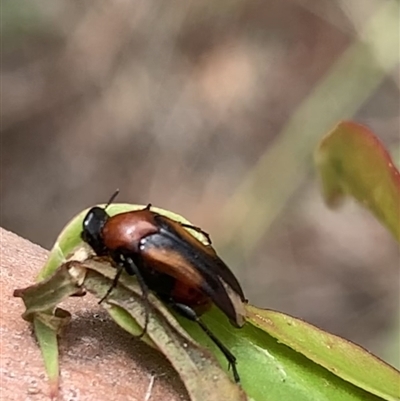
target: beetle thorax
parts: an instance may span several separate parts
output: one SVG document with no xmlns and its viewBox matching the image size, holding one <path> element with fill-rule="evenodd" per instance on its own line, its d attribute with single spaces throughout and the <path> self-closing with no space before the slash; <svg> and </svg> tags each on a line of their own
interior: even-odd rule
<svg viewBox="0 0 400 401">
<path fill-rule="evenodd" d="M 134 252 L 139 252 L 139 242 L 147 236 L 158 232 L 159 230 L 153 219 L 151 212 L 145 210 L 141 211 L 123 213 L 110 217 L 106 224 L 104 226 L 102 232 L 103 241 L 106 247 L 111 250 L 123 249 Z"/>
</svg>

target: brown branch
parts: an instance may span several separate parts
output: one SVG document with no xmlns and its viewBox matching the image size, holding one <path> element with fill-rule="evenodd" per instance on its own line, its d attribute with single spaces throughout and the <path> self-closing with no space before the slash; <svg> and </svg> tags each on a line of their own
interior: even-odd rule
<svg viewBox="0 0 400 401">
<path fill-rule="evenodd" d="M 72 321 L 59 338 L 60 352 L 61 378 L 59 399 L 100 400 L 115 400 L 162 401 L 188 400 L 185 389 L 178 376 L 161 354 L 127 334 L 114 323 L 97 303 L 95 299 L 88 296 L 70 299 L 63 307 L 72 313 Z M 20 317 L 25 308 L 20 300 L 12 296 L 14 289 L 25 287 L 33 283 L 36 275 L 46 259 L 47 251 L 11 233 L 0 228 L 0 300 L 1 304 L 0 327 L 1 333 L 0 372 L 0 398 L 10 401 L 27 399 L 36 400 L 49 400 L 49 388 L 40 351 L 32 333 L 31 325 Z"/>
</svg>

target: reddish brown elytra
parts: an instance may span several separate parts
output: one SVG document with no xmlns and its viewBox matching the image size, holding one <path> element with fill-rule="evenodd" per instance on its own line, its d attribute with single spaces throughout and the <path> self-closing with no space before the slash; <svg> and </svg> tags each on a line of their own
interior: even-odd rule
<svg viewBox="0 0 400 401">
<path fill-rule="evenodd" d="M 236 358 L 208 328 L 199 318 L 213 303 L 226 315 L 234 326 L 241 327 L 245 324 L 245 297 L 239 282 L 224 262 L 220 259 L 211 245 L 208 234 L 197 227 L 180 223 L 151 210 L 151 204 L 141 210 L 122 213 L 110 217 L 105 210 L 116 197 L 118 190 L 112 197 L 105 208 L 95 207 L 89 210 L 83 222 L 82 238 L 94 251 L 99 256 L 109 256 L 118 270 L 113 283 L 101 301 L 105 299 L 116 285 L 123 270 L 129 274 L 136 276 L 141 287 L 144 301 L 146 301 L 149 289 L 184 317 L 196 322 L 218 347 L 227 359 L 232 369 L 235 381 L 240 381 L 236 366 Z M 210 244 L 205 245 L 188 231 L 192 229 L 203 234 Z M 146 310 L 146 321 L 143 333 L 147 330 L 148 312 Z"/>
</svg>

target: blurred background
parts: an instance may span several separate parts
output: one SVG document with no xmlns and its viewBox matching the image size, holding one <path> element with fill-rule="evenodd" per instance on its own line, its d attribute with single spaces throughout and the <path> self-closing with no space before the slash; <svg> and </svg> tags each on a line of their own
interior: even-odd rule
<svg viewBox="0 0 400 401">
<path fill-rule="evenodd" d="M 286 312 L 355 341 L 399 367 L 399 250 L 394 238 L 366 211 L 350 200 L 338 211 L 329 211 L 321 199 L 312 157 L 316 144 L 339 120 L 351 118 L 370 127 L 399 160 L 399 20 L 398 2 L 386 0 L 281 0 L 160 1 L 3 0 L 2 4 L 1 133 L 1 226 L 50 249 L 58 233 L 74 215 L 90 205 L 107 201 L 117 187 L 122 191 L 117 201 L 155 205 L 179 213 L 211 234 L 215 248 L 241 280 L 247 296 L 252 304 Z"/>
</svg>

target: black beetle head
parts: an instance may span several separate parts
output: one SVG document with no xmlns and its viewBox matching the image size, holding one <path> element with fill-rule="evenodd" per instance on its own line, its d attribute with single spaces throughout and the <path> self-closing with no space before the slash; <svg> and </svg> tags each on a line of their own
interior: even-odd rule
<svg viewBox="0 0 400 401">
<path fill-rule="evenodd" d="M 119 192 L 119 188 L 113 194 L 104 208 L 96 206 L 90 209 L 85 217 L 83 221 L 83 229 L 81 235 L 82 240 L 86 243 L 95 251 L 96 255 L 101 256 L 105 255 L 107 251 L 106 247 L 105 247 L 102 235 L 102 230 L 104 226 L 108 220 L 110 216 L 107 214 L 106 210 L 113 201 Z"/>
<path fill-rule="evenodd" d="M 103 255 L 106 250 L 103 242 L 102 235 L 102 230 L 105 224 L 109 218 L 109 216 L 103 208 L 97 206 L 90 209 L 83 221 L 83 229 L 81 235 L 82 240 L 88 244 L 95 252 L 99 256 Z"/>
</svg>

